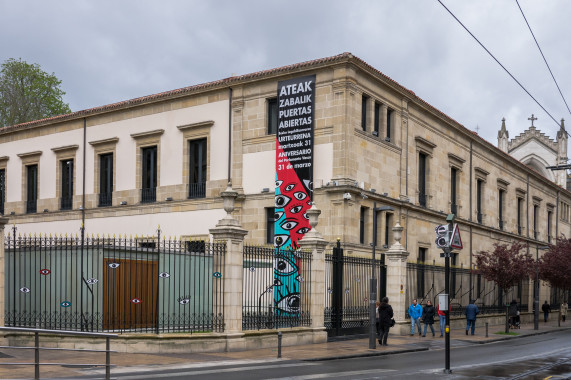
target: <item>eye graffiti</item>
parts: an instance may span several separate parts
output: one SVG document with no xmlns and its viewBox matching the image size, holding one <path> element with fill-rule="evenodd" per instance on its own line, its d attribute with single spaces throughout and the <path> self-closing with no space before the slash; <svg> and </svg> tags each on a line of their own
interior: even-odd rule
<svg viewBox="0 0 571 380">
<path fill-rule="evenodd" d="M 278 208 L 282 208 L 286 206 L 291 200 L 291 198 L 282 194 L 275 196 L 275 207 Z"/>
<path fill-rule="evenodd" d="M 303 200 L 304 199 L 307 197 L 307 194 L 303 192 L 295 192 L 293 195 L 295 199 L 299 200 Z"/>
<path fill-rule="evenodd" d="M 253 266 L 249 268 L 250 272 L 255 272 L 256 268 Z"/>
<path fill-rule="evenodd" d="M 295 272 L 297 269 L 294 263 L 289 260 L 284 256 L 279 255 L 275 258 L 274 269 L 275 273 L 280 275 L 285 276 L 289 275 Z"/>
<path fill-rule="evenodd" d="M 300 304 L 300 298 L 299 293 L 291 293 L 278 300 L 276 307 L 280 310 L 284 312 L 294 314 L 299 312 Z"/>
<path fill-rule="evenodd" d="M 313 191 L 313 182 L 309 180 L 305 179 L 303 181 L 306 188 L 310 190 L 311 191 Z"/>
<path fill-rule="evenodd" d="M 133 298 L 132 300 L 131 298 L 131 303 L 136 304 L 138 304 L 142 302 L 143 301 L 138 298 Z"/>
<path fill-rule="evenodd" d="M 98 279 L 94 278 L 90 278 L 87 280 L 85 281 L 90 285 L 92 285 L 98 283 Z"/>
<path fill-rule="evenodd" d="M 218 279 L 222 277 L 222 274 L 219 272 L 214 272 L 213 274 L 213 278 L 214 277 Z"/>
<path fill-rule="evenodd" d="M 179 297 L 177 301 L 180 303 L 178 304 L 184 305 L 188 304 L 190 302 L 190 298 L 192 298 L 188 295 L 184 295 L 186 296 Z"/>
<path fill-rule="evenodd" d="M 276 180 L 275 185 L 276 188 L 279 188 L 283 182 L 282 180 Z"/>
<path fill-rule="evenodd" d="M 26 287 L 23 287 L 19 289 L 21 291 L 19 292 L 26 293 L 30 293 L 31 291 L 30 289 Z"/>
<path fill-rule="evenodd" d="M 299 205 L 298 206 L 292 207 L 290 210 L 291 213 L 294 214 L 298 213 L 302 210 L 303 206 Z"/>
<path fill-rule="evenodd" d="M 118 263 L 109 263 L 108 266 L 113 269 L 115 269 L 119 267 L 121 265 Z"/>
<path fill-rule="evenodd" d="M 275 278 L 273 284 L 273 286 L 281 286 L 283 284 L 279 279 Z"/>
<path fill-rule="evenodd" d="M 296 278 L 296 280 L 300 281 L 298 282 L 303 282 L 304 280 L 305 279 L 301 276 L 299 274 Z"/>
<path fill-rule="evenodd" d="M 293 220 L 288 220 L 286 219 L 281 225 L 281 227 L 285 230 L 291 230 L 297 226 L 298 224 L 299 223 Z"/>
<path fill-rule="evenodd" d="M 159 275 L 160 278 L 169 278 L 170 276 L 171 275 L 167 272 L 161 272 Z"/>
<path fill-rule="evenodd" d="M 284 214 L 284 212 L 282 211 L 278 211 L 280 212 L 275 212 L 274 217 L 274 221 L 278 221 Z"/>
<path fill-rule="evenodd" d="M 308 220 L 309 220 L 309 217 L 306 212 L 305 214 L 304 212 L 303 217 Z"/>
<path fill-rule="evenodd" d="M 68 301 L 64 301 L 60 303 L 60 306 L 66 308 L 70 307 L 72 304 L 72 303 Z"/>
<path fill-rule="evenodd" d="M 303 234 L 307 233 L 310 229 L 307 227 L 303 227 L 301 228 L 296 232 L 299 234 Z"/>
<path fill-rule="evenodd" d="M 41 275 L 48 275 L 52 272 L 48 269 L 42 269 L 39 271 Z"/>
<path fill-rule="evenodd" d="M 288 185 L 287 185 L 284 190 L 287 191 L 292 191 L 290 190 L 294 189 L 295 185 L 296 184 L 292 183 Z"/>
<path fill-rule="evenodd" d="M 283 234 L 278 235 L 274 236 L 274 246 L 276 247 L 280 247 L 284 245 L 288 242 L 290 238 L 289 235 Z"/>
</svg>

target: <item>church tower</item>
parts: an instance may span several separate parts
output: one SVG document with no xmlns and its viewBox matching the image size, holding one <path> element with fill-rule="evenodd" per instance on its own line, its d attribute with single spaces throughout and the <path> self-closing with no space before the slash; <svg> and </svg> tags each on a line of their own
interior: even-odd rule
<svg viewBox="0 0 571 380">
<path fill-rule="evenodd" d="M 505 118 L 502 118 L 502 125 L 500 130 L 498 133 L 498 148 L 503 151 L 503 152 L 508 153 L 508 148 L 509 134 L 506 128 L 505 123 Z"/>
</svg>

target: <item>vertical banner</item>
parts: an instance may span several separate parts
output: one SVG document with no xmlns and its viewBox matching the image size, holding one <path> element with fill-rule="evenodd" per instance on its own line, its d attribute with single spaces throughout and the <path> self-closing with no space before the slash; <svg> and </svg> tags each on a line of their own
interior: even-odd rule
<svg viewBox="0 0 571 380">
<path fill-rule="evenodd" d="M 296 254 L 298 242 L 311 229 L 306 211 L 310 208 L 313 197 L 313 162 L 314 128 L 315 75 L 278 82 L 278 122 L 276 148 L 275 224 L 274 244 L 277 249 L 274 267 L 275 278 L 274 293 L 275 310 L 278 315 L 295 316 L 299 311 L 300 297 L 299 293 L 301 277 L 299 271 L 300 261 Z"/>
</svg>

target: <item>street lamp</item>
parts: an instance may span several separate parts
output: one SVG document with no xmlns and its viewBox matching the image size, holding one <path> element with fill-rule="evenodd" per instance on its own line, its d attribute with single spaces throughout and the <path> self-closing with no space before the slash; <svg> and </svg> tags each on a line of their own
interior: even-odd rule
<svg viewBox="0 0 571 380">
<path fill-rule="evenodd" d="M 538 330 L 539 326 L 539 277 L 538 256 L 538 252 L 541 248 L 541 250 L 545 250 L 549 249 L 549 246 L 538 246 L 537 244 L 536 249 L 536 279 L 534 288 L 535 292 L 534 297 L 534 330 Z"/>
<path fill-rule="evenodd" d="M 378 211 L 394 211 L 393 207 L 387 206 L 382 206 L 377 208 L 376 203 L 374 201 L 373 212 L 373 231 L 372 254 L 372 265 L 371 263 L 372 270 L 370 282 L 370 297 L 369 301 L 370 305 L 370 323 L 369 346 L 370 349 L 376 349 L 376 343 L 375 339 L 376 335 L 375 323 L 376 317 L 376 300 L 377 296 L 376 292 L 377 284 L 375 276 L 375 271 L 376 267 L 375 262 L 375 253 L 377 242 L 377 215 L 376 215 Z"/>
</svg>

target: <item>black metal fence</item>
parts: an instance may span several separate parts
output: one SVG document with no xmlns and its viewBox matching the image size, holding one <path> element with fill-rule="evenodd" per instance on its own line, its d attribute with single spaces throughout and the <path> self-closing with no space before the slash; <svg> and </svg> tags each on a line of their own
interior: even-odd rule
<svg viewBox="0 0 571 380">
<path fill-rule="evenodd" d="M 326 266 L 325 273 L 325 286 L 326 290 L 325 299 L 324 323 L 329 336 L 350 335 L 365 333 L 368 329 L 370 316 L 369 311 L 370 283 L 372 272 L 372 258 L 357 257 L 344 255 L 343 250 L 340 246 L 338 248 L 334 248 L 332 252 L 325 255 Z M 381 261 L 375 259 L 375 277 L 377 281 L 377 299 L 383 296 L 381 289 L 383 267 Z"/>
<path fill-rule="evenodd" d="M 243 299 L 242 326 L 243 330 L 268 329 L 301 326 L 310 326 L 311 319 L 309 308 L 310 302 L 311 271 L 312 253 L 301 250 L 278 249 L 273 247 L 253 246 L 244 245 L 243 258 Z"/>
<path fill-rule="evenodd" d="M 451 315 L 462 315 L 471 298 L 475 300 L 481 314 L 504 313 L 507 305 L 515 298 L 521 310 L 527 310 L 527 305 L 530 287 L 528 282 L 524 281 L 508 290 L 507 296 L 495 282 L 490 281 L 462 266 L 452 266 L 450 272 L 450 295 Z M 415 298 L 423 305 L 428 299 L 434 304 L 438 304 L 438 294 L 445 294 L 445 271 L 443 266 L 421 262 L 413 263 L 407 262 L 407 302 L 411 303 Z M 409 318 L 408 311 L 405 318 Z"/>
<path fill-rule="evenodd" d="M 7 236 L 5 240 L 5 278 L 6 289 L 5 324 L 9 326 L 65 330 L 128 332 L 169 332 L 174 331 L 195 332 L 224 331 L 223 283 L 222 279 L 226 248 L 224 243 L 160 239 L 160 232 L 158 237 L 137 238 L 61 237 L 33 236 L 19 237 Z"/>
</svg>

